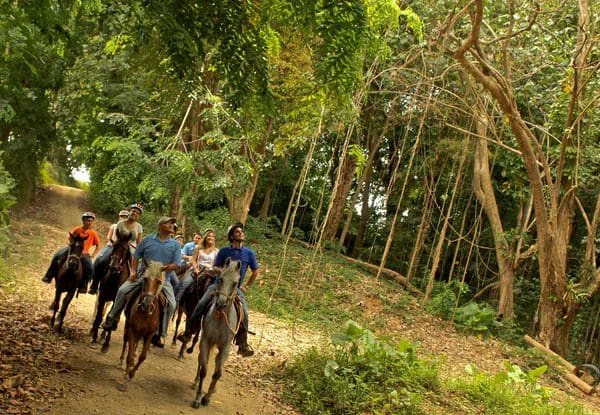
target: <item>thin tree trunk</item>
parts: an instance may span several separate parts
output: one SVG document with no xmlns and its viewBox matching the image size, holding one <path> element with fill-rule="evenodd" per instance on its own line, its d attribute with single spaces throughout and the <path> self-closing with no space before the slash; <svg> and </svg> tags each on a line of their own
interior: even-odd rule
<svg viewBox="0 0 600 415">
<path fill-rule="evenodd" d="M 514 277 L 509 244 L 504 233 L 503 226 L 493 187 L 489 162 L 489 152 L 487 143 L 488 127 L 487 105 L 479 101 L 476 107 L 476 131 L 473 173 L 473 190 L 487 217 L 494 237 L 494 244 L 499 273 L 499 290 L 498 317 L 507 320 L 512 320 L 514 313 L 514 299 L 513 295 Z"/>
<path fill-rule="evenodd" d="M 372 168 L 371 173 L 365 178 L 365 182 L 363 186 L 361 198 L 362 200 L 361 210 L 361 214 L 358 226 L 357 233 L 353 249 L 352 256 L 358 257 L 360 250 L 362 247 L 370 213 L 369 198 L 370 200 L 370 188 L 372 176 Z"/>
<path fill-rule="evenodd" d="M 336 239 L 338 229 L 344 210 L 354 175 L 356 166 L 356 159 L 347 154 L 342 163 L 339 167 L 340 171 L 336 185 L 333 190 L 330 211 L 323 229 L 322 240 L 328 241 Z"/>
<path fill-rule="evenodd" d="M 450 202 L 444 218 L 444 222 L 442 228 L 434 254 L 433 264 L 431 268 L 428 282 L 423 299 L 423 305 L 428 301 L 432 291 L 436 273 L 437 271 L 443 247 L 446 240 L 446 234 L 449 223 L 449 221 L 453 208 L 456 196 L 459 190 L 459 186 L 461 181 L 464 164 L 466 157 L 466 149 L 463 149 L 463 154 L 461 155 L 460 162 Z"/>
<path fill-rule="evenodd" d="M 411 282 L 414 277 L 419 264 L 424 245 L 425 245 L 425 237 L 430 227 L 431 210 L 433 202 L 433 197 L 432 197 L 434 190 L 427 184 L 428 180 L 428 176 L 424 175 L 424 190 L 425 188 L 423 203 L 423 207 L 421 213 L 421 218 L 415 243 L 412 250 L 407 275 L 407 281 Z"/>
<path fill-rule="evenodd" d="M 354 207 L 356 204 L 358 199 L 358 195 L 361 194 L 362 187 L 367 177 L 371 175 L 375 158 L 380 144 L 387 131 L 389 122 L 389 117 L 381 133 L 381 134 L 376 137 L 369 137 L 369 153 L 366 164 L 356 186 L 355 192 L 351 201 L 350 206 L 340 238 L 339 242 L 341 247 L 343 246 L 350 227 L 354 211 Z"/>
</svg>

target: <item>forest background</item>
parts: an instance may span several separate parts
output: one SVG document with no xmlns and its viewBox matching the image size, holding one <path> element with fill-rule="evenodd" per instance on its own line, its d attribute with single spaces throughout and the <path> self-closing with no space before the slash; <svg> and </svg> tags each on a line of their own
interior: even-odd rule
<svg viewBox="0 0 600 415">
<path fill-rule="evenodd" d="M 218 1 L 0 1 L 0 138 L 3 166 L 0 176 L 0 203 L 3 232 L 0 244 L 8 245 L 9 208 L 16 202 L 29 200 L 41 184 L 52 180 L 73 185 L 71 170 L 84 164 L 90 171 L 89 191 L 98 210 L 112 214 L 136 201 L 146 205 L 145 223 L 164 213 L 175 215 L 187 235 L 208 223 L 222 230 L 232 221 L 240 221 L 285 241 L 294 238 L 399 272 L 421 296 L 420 301 L 442 316 L 481 332 L 495 331 L 511 338 L 529 332 L 559 354 L 581 361 L 600 362 L 598 243 L 600 144 L 598 21 L 589 1 L 470 1 L 314 0 Z"/>
</svg>

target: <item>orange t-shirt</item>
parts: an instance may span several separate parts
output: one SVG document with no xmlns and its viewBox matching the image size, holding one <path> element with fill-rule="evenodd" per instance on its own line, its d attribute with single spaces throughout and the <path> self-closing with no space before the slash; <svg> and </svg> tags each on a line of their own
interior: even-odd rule
<svg viewBox="0 0 600 415">
<path fill-rule="evenodd" d="M 83 254 L 89 254 L 89 251 L 92 246 L 99 246 L 100 240 L 96 232 L 92 229 L 84 229 L 82 225 L 72 229 L 70 233 L 73 234 L 77 234 L 82 237 L 89 237 L 84 241 L 83 250 Z"/>
</svg>

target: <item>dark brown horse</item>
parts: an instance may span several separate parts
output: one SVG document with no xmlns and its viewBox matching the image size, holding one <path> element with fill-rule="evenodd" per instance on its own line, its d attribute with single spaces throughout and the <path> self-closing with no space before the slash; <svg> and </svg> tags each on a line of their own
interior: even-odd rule
<svg viewBox="0 0 600 415">
<path fill-rule="evenodd" d="M 129 243 L 131 232 L 124 226 L 117 226 L 116 233 L 117 240 L 113 246 L 108 265 L 104 271 L 101 278 L 96 305 L 95 318 L 90 333 L 92 337 L 92 342 L 96 344 L 98 337 L 98 332 L 104 313 L 106 303 L 114 301 L 119 287 L 128 279 L 131 269 L 131 255 L 129 247 Z M 109 330 L 107 336 L 111 335 Z"/>
<path fill-rule="evenodd" d="M 213 277 L 210 271 L 201 270 L 197 275 L 192 274 L 194 280 L 192 284 L 190 284 L 182 296 L 176 312 L 176 324 L 172 344 L 175 345 L 178 331 L 182 316 L 185 312 L 186 318 L 186 332 L 189 329 L 194 332 L 194 335 L 191 346 L 187 349 L 187 353 L 192 353 L 194 346 L 198 342 L 200 327 L 192 328 L 193 327 L 188 327 L 190 318 L 194 309 L 211 282 Z M 186 348 L 187 342 L 183 342 L 180 348 L 178 359 L 181 360 L 184 358 L 184 351 Z"/>
<path fill-rule="evenodd" d="M 52 304 L 53 314 L 50 321 L 50 325 L 54 327 L 56 315 L 59 307 L 61 296 L 63 292 L 67 293 L 63 300 L 56 322 L 56 329 L 58 333 L 62 334 L 63 330 L 63 321 L 70 303 L 81 284 L 83 271 L 83 266 L 81 257 L 83 253 L 83 245 L 88 236 L 82 237 L 78 234 L 73 234 L 69 233 L 71 243 L 70 243 L 66 259 L 60 267 L 56 277 L 55 288 L 55 296 Z"/>
<path fill-rule="evenodd" d="M 143 279 L 144 281 L 142 291 L 136 299 L 128 304 L 126 311 L 126 321 L 124 333 L 124 341 L 120 360 L 122 365 L 127 350 L 126 366 L 124 376 L 126 382 L 133 378 L 140 365 L 146 358 L 147 354 L 152 338 L 158 327 L 161 314 L 161 305 L 160 294 L 164 281 L 165 276 L 160 262 L 150 261 L 144 273 Z M 142 350 L 139 356 L 137 363 L 134 364 L 136 349 L 141 339 L 143 341 Z M 123 391 L 127 389 L 127 382 L 118 387 Z"/>
</svg>

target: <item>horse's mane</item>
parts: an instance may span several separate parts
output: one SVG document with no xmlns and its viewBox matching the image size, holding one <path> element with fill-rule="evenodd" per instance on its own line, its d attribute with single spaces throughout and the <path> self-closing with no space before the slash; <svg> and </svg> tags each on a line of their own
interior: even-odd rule
<svg viewBox="0 0 600 415">
<path fill-rule="evenodd" d="M 125 221 L 122 221 L 117 223 L 117 225 L 116 229 L 118 232 L 119 240 L 130 239 L 132 234 L 131 230 L 126 225 Z"/>
<path fill-rule="evenodd" d="M 161 262 L 155 261 L 150 261 L 147 266 L 145 273 L 145 275 L 146 275 L 152 279 L 162 277 L 163 282 L 164 280 L 164 273 L 161 269 L 163 265 Z"/>
</svg>

